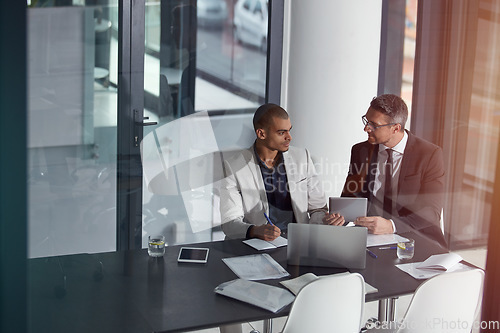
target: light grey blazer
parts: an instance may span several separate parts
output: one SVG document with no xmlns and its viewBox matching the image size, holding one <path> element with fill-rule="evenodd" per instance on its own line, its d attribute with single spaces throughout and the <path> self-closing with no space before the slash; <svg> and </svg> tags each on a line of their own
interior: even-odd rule
<svg viewBox="0 0 500 333">
<path fill-rule="evenodd" d="M 228 238 L 245 238 L 247 230 L 251 225 L 261 225 L 267 223 L 264 213 L 269 214 L 269 208 L 263 180 L 260 168 L 254 154 L 254 150 L 252 146 L 224 162 L 225 170 L 225 178 L 221 181 L 220 196 L 220 208 L 222 229 Z M 294 147 L 290 147 L 288 152 L 282 153 L 286 170 L 293 211 L 297 223 L 313 223 L 322 224 L 322 218 L 327 210 L 326 201 L 322 185 L 318 178 L 313 162 L 307 150 Z"/>
</svg>

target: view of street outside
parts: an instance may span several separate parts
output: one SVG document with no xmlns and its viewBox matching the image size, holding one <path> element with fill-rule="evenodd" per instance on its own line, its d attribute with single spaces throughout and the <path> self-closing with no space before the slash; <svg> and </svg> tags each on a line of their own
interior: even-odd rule
<svg viewBox="0 0 500 333">
<path fill-rule="evenodd" d="M 205 241 L 215 238 L 212 228 L 220 224 L 218 213 L 218 182 L 221 178 L 222 160 L 224 153 L 249 147 L 254 139 L 251 123 L 252 112 L 265 101 L 267 49 L 267 2 L 263 0 L 197 0 L 195 6 L 188 1 L 175 1 L 167 3 L 155 0 L 147 2 L 145 17 L 145 54 L 144 63 L 145 115 L 152 121 L 157 121 L 159 125 L 146 128 L 141 146 L 144 174 L 142 239 L 145 246 L 148 234 L 160 233 L 169 235 L 167 240 L 169 244 Z M 194 110 L 186 112 L 186 100 L 193 105 Z M 194 63 L 197 70 L 191 71 Z"/>
<path fill-rule="evenodd" d="M 233 22 L 236 0 L 197 0 L 197 6 L 196 63 L 197 77 L 209 82 L 222 89 L 242 97 L 258 105 L 264 101 L 265 97 L 266 73 L 266 53 L 256 46 L 235 38 L 235 27 Z M 170 26 L 170 13 L 162 14 L 161 2 L 157 0 L 149 0 L 146 4 L 146 57 L 145 86 L 148 91 L 157 93 L 158 79 L 158 67 L 162 41 L 166 38 L 161 36 L 162 30 L 162 24 Z M 267 33 L 267 10 L 265 20 L 250 22 L 254 26 L 259 26 L 260 31 L 265 26 Z M 204 104 L 197 104 L 196 111 L 206 110 L 215 108 L 213 100 L 208 107 Z M 195 104 L 199 95 L 203 95 L 203 86 L 199 87 L 197 79 L 196 88 Z M 219 110 L 228 110 L 227 104 L 221 103 Z M 241 108 L 248 107 L 248 103 L 243 102 Z M 256 0 L 245 0 L 253 5 Z M 217 96 L 212 95 L 212 99 L 217 99 Z"/>
</svg>

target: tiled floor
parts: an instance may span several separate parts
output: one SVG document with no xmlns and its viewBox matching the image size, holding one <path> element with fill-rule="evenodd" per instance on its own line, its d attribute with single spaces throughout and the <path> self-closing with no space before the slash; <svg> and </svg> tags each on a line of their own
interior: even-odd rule
<svg viewBox="0 0 500 333">
<path fill-rule="evenodd" d="M 459 251 L 455 252 L 459 254 L 467 261 L 481 268 L 485 269 L 486 257 L 486 249 L 482 248 L 474 249 Z M 396 319 L 400 320 L 404 314 L 408 306 L 411 299 L 411 295 L 401 297 L 397 300 Z M 368 302 L 365 307 L 364 316 L 365 320 L 371 317 L 376 317 L 378 312 L 378 302 Z M 250 333 L 254 329 L 255 329 L 262 333 L 263 326 L 262 322 L 254 322 L 250 323 L 244 323 L 243 326 L 242 333 Z M 273 333 L 281 332 L 286 320 L 286 317 L 282 317 L 273 319 Z M 193 333 L 219 333 L 219 328 L 212 328 L 210 329 L 190 332 Z"/>
</svg>

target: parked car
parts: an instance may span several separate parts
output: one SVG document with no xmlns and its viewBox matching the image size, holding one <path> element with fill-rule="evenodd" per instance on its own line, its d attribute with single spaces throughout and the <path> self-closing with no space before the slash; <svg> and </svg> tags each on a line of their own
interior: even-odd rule
<svg viewBox="0 0 500 333">
<path fill-rule="evenodd" d="M 267 52 L 268 20 L 268 0 L 238 0 L 235 6 L 234 13 L 234 24 L 233 29 L 234 39 L 238 42 L 240 42 L 258 47 L 264 52 Z"/>
<path fill-rule="evenodd" d="M 197 0 L 197 17 L 198 25 L 202 27 L 211 28 L 222 28 L 226 22 L 228 14 L 227 5 L 225 0 Z"/>
</svg>

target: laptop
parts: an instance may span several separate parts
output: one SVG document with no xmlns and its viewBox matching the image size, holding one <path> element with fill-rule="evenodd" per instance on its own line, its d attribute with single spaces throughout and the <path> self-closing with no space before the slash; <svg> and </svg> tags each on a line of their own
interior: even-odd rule
<svg viewBox="0 0 500 333">
<path fill-rule="evenodd" d="M 329 213 L 340 213 L 344 218 L 346 222 L 354 222 L 357 217 L 367 216 L 367 198 L 340 197 L 329 197 Z"/>
<path fill-rule="evenodd" d="M 287 264 L 291 265 L 346 268 L 361 269 L 365 269 L 366 257 L 367 227 L 354 227 L 348 228 L 341 226 L 289 223 L 288 229 Z"/>
</svg>

